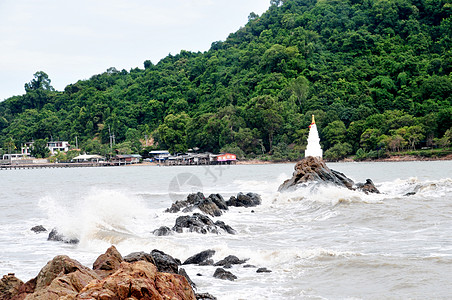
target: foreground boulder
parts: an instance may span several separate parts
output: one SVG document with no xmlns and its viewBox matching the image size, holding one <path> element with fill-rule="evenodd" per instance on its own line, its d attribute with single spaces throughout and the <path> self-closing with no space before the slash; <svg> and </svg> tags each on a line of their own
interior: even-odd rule
<svg viewBox="0 0 452 300">
<path fill-rule="evenodd" d="M 23 282 L 19 279 L 15 277 L 13 273 L 9 273 L 11 274 L 5 275 L 3 277 L 0 281 L 0 300 L 4 300 L 11 299 L 15 294 L 16 296 L 19 292 L 19 288 L 23 285 Z"/>
<path fill-rule="evenodd" d="M 324 161 L 316 157 L 308 156 L 296 164 L 294 168 L 295 170 L 292 177 L 281 184 L 278 190 L 279 192 L 295 189 L 300 185 L 304 183 L 314 182 L 334 184 L 341 187 L 345 187 L 351 190 L 361 190 L 365 192 L 379 193 L 378 189 L 374 186 L 372 181 L 368 179 L 365 184 L 359 184 L 355 185 L 353 181 L 347 177 L 342 173 L 329 169 Z"/>
<path fill-rule="evenodd" d="M 121 264 L 124 260 L 122 256 L 118 251 L 115 246 L 111 246 L 105 253 L 99 256 L 93 264 L 93 270 L 101 277 L 99 278 L 104 278 L 112 274 L 118 270 Z"/>
<path fill-rule="evenodd" d="M 55 257 L 52 261 L 48 262 L 44 268 L 39 273 L 37 277 L 20 286 L 17 294 L 10 298 L 11 299 L 43 300 L 46 299 L 50 300 L 65 299 L 74 299 L 81 290 L 91 281 L 100 278 L 94 271 L 82 265 L 78 262 L 64 255 L 60 255 Z"/>
<path fill-rule="evenodd" d="M 64 255 L 57 256 L 43 267 L 37 276 L 25 284 L 12 274 L 5 275 L 0 281 L 0 300 L 49 300 L 98 299 L 126 299 L 130 300 L 147 299 L 186 299 L 191 300 L 196 299 L 192 287 L 186 278 L 182 275 L 163 272 L 159 272 L 156 266 L 145 259 L 130 263 L 125 261 L 113 245 L 106 252 L 99 257 L 93 265 L 94 270 L 89 269 L 78 262 Z"/>
<path fill-rule="evenodd" d="M 125 262 L 121 263 L 119 270 L 110 276 L 102 280 L 97 280 L 93 281 L 84 287 L 82 291 L 77 295 L 76 299 L 150 299 L 196 299 L 192 288 L 185 277 L 177 274 L 164 273 L 158 272 L 156 266 L 144 261 L 138 261 L 132 264 Z"/>
</svg>

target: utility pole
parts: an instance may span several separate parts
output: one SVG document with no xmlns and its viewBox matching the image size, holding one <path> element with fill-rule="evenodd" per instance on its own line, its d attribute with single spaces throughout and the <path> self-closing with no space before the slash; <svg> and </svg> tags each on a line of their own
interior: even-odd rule
<svg viewBox="0 0 452 300">
<path fill-rule="evenodd" d="M 109 125 L 108 129 L 109 127 L 109 134 L 110 148 L 112 154 L 112 137 L 110 125 Z"/>
</svg>

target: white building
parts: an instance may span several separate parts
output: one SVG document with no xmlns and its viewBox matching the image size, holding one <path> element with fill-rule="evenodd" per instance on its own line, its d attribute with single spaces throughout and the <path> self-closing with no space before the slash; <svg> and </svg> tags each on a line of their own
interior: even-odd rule
<svg viewBox="0 0 452 300">
<path fill-rule="evenodd" d="M 65 141 L 52 141 L 47 143 L 47 147 L 48 147 L 52 155 L 55 155 L 58 151 L 61 152 L 68 152 L 69 150 L 70 145 L 69 142 Z"/>
</svg>

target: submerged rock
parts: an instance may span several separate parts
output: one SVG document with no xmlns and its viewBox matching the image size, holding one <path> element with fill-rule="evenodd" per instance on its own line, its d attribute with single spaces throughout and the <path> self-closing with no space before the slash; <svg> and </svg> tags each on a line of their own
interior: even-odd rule
<svg viewBox="0 0 452 300">
<path fill-rule="evenodd" d="M 366 182 L 364 183 L 357 183 L 356 186 L 358 189 L 366 193 L 380 193 L 378 189 L 375 186 L 371 179 L 366 179 Z"/>
<path fill-rule="evenodd" d="M 379 193 L 378 189 L 374 186 L 373 182 L 368 178 L 364 184 L 358 184 L 355 186 L 353 181 L 340 172 L 328 168 L 323 160 L 316 157 L 308 156 L 296 164 L 294 168 L 295 170 L 292 177 L 284 182 L 277 190 L 281 192 L 290 190 L 296 188 L 301 184 L 310 182 L 331 183 L 341 187 L 345 187 L 351 190 L 361 190 L 367 193 L 369 192 L 374 193 Z"/>
<path fill-rule="evenodd" d="M 214 266 L 223 266 L 237 264 L 242 264 L 246 262 L 248 260 L 241 260 L 237 257 L 233 255 L 230 255 L 221 260 L 214 264 Z"/>
<path fill-rule="evenodd" d="M 165 226 L 161 226 L 161 227 L 153 231 L 153 234 L 157 236 L 167 236 L 172 234 L 172 231 L 169 227 Z"/>
<path fill-rule="evenodd" d="M 40 225 L 36 226 L 35 226 L 30 229 L 32 231 L 36 233 L 47 232 L 47 230 L 44 226 Z"/>
<path fill-rule="evenodd" d="M 212 295 L 208 293 L 196 293 L 195 296 L 197 300 L 217 300 L 217 298 Z"/>
<path fill-rule="evenodd" d="M 213 276 L 213 277 L 218 278 L 224 280 L 228 280 L 233 281 L 238 278 L 236 276 L 230 272 L 225 270 L 222 268 L 217 268 Z"/>
<path fill-rule="evenodd" d="M 209 249 L 196 254 L 192 256 L 185 260 L 183 264 L 185 265 L 188 264 L 199 264 L 206 261 L 212 257 L 215 253 L 215 250 L 211 250 Z"/>
<path fill-rule="evenodd" d="M 65 235 L 60 234 L 55 228 L 49 233 L 49 235 L 47 240 L 52 241 L 59 241 L 70 244 L 78 244 L 79 242 L 80 241 L 76 238 L 71 238 L 73 239 L 63 236 Z"/>
<path fill-rule="evenodd" d="M 242 207 L 253 207 L 261 204 L 262 201 L 260 195 L 259 195 L 255 193 L 247 193 L 246 195 L 242 193 L 238 193 L 240 194 L 237 194 L 237 197 L 231 196 L 229 200 L 225 203 L 229 206 Z"/>
<path fill-rule="evenodd" d="M 268 273 L 272 272 L 272 271 L 264 267 L 258 269 L 257 268 L 256 273 Z"/>
</svg>

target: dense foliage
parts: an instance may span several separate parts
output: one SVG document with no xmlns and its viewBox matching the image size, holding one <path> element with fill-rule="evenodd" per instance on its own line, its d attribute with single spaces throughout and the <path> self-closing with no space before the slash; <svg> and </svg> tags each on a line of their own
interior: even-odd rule
<svg viewBox="0 0 452 300">
<path fill-rule="evenodd" d="M 356 152 L 357 157 L 376 155 L 387 150 L 396 151 L 423 146 L 449 146 L 451 140 L 452 114 L 452 3 L 447 0 L 272 0 L 269 10 L 261 16 L 251 13 L 247 24 L 222 42 L 214 42 L 209 51 L 202 53 L 183 52 L 168 56 L 155 65 L 148 60 L 144 62 L 144 69 L 118 70 L 111 68 L 104 73 L 67 86 L 63 92 L 54 91 L 45 72 L 36 73 L 33 80 L 25 85 L 26 94 L 9 98 L 0 104 L 1 145 L 13 138 L 16 145 L 34 139 L 52 139 L 69 140 L 74 144 L 77 136 L 80 147 L 87 152 L 106 154 L 111 151 L 110 144 L 120 153 L 139 152 L 146 145 L 182 152 L 195 147 L 211 152 L 228 151 L 249 157 L 272 154 L 275 159 L 296 159 L 302 156 L 311 114 L 315 114 L 326 158 L 337 159 Z"/>
</svg>

